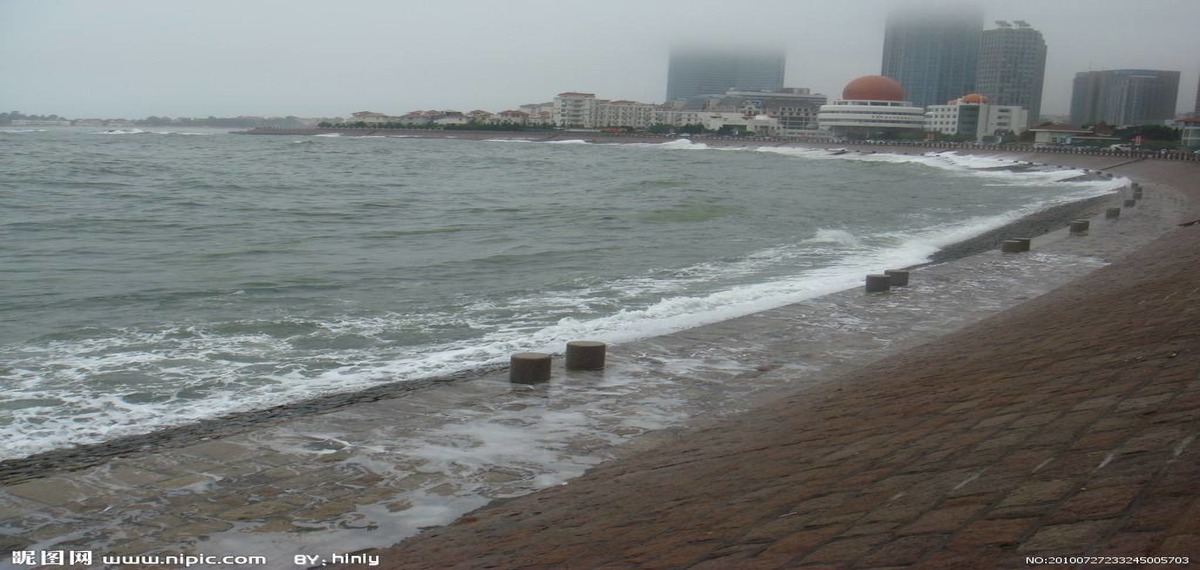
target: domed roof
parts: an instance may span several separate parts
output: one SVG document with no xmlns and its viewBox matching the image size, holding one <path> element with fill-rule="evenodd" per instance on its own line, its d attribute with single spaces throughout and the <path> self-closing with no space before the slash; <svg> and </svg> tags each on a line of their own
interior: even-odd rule
<svg viewBox="0 0 1200 570">
<path fill-rule="evenodd" d="M 903 101 L 905 94 L 900 83 L 888 77 L 874 75 L 860 77 L 849 82 L 843 90 L 843 100 Z"/>
<path fill-rule="evenodd" d="M 961 103 L 968 104 L 980 104 L 987 103 L 989 99 L 985 96 L 977 93 L 971 93 L 961 98 Z"/>
</svg>

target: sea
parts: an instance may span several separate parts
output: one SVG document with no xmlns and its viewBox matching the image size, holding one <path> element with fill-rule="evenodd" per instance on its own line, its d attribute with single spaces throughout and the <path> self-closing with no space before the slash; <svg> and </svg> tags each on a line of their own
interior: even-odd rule
<svg viewBox="0 0 1200 570">
<path fill-rule="evenodd" d="M 683 139 L 654 143 L 327 136 L 248 136 L 201 129 L 1 128 L 0 133 L 0 461 L 328 395 L 448 375 L 505 362 L 516 351 L 558 352 L 567 340 L 631 341 L 713 323 L 862 285 L 863 274 L 922 263 L 935 251 L 1042 209 L 1112 192 L 1120 182 L 1078 179 L 1082 171 L 1058 168 L 1014 168 L 1011 161 L 979 155 L 859 153 L 758 142 L 711 144 Z"/>
</svg>

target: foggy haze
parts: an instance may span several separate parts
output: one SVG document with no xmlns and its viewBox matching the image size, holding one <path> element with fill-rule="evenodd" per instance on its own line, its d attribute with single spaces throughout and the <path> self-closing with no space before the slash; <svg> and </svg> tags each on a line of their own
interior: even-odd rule
<svg viewBox="0 0 1200 570">
<path fill-rule="evenodd" d="M 0 110 L 81 118 L 201 117 L 250 115 L 332 117 L 368 110 L 397 115 L 420 109 L 484 110 L 497 112 L 527 103 L 546 102 L 562 91 L 594 92 L 599 98 L 659 103 L 665 99 L 669 47 L 675 42 L 751 40 L 782 43 L 787 49 L 786 87 L 805 87 L 837 99 L 843 86 L 854 77 L 880 73 L 885 19 L 895 1 L 748 0 L 740 3 L 706 0 L 572 2 L 560 0 L 445 0 L 429 3 L 364 0 L 333 3 L 299 0 L 164 2 L 149 0 L 3 0 L 0 11 Z M 985 29 L 995 28 L 994 20 L 1025 20 L 1042 33 L 1049 45 L 1042 114 L 1060 115 L 1068 113 L 1072 79 L 1078 71 L 1130 68 L 1182 71 L 1178 110 L 1192 111 L 1200 65 L 1199 2 L 1195 0 L 1002 0 L 983 4 Z"/>
</svg>

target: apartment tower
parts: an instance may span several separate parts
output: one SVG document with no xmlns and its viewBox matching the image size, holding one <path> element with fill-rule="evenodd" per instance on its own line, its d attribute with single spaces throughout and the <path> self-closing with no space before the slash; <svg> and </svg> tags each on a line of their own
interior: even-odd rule
<svg viewBox="0 0 1200 570">
<path fill-rule="evenodd" d="M 1018 20 L 1013 22 L 997 21 L 997 29 L 982 31 L 977 68 L 975 92 L 985 95 L 991 104 L 1005 106 L 1019 106 L 1027 110 L 1029 125 L 1039 120 L 1047 52 L 1047 46 L 1041 33 L 1031 27 L 1027 22 Z"/>
<path fill-rule="evenodd" d="M 1160 123 L 1174 118 L 1177 100 L 1180 75 L 1180 71 L 1125 69 L 1082 72 L 1076 74 L 1073 84 L 1071 108 L 1071 121 L 1073 125 L 1091 125 L 1102 121 L 1110 125 L 1119 126 Z"/>
<path fill-rule="evenodd" d="M 903 87 L 913 105 L 920 107 L 942 104 L 976 91 L 975 86 L 981 34 L 983 27 L 983 10 L 975 5 L 914 5 L 891 11 L 888 16 L 885 34 L 881 75 L 897 80 Z"/>
</svg>

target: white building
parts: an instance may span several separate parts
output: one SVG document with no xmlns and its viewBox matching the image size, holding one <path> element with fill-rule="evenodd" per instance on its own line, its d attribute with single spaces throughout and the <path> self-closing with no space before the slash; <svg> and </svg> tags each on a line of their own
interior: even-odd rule
<svg viewBox="0 0 1200 570">
<path fill-rule="evenodd" d="M 830 104 L 821 106 L 818 117 L 818 123 L 821 129 L 830 131 L 835 136 L 869 139 L 902 133 L 921 133 L 925 126 L 925 110 L 904 100 L 904 90 L 897 81 L 881 76 L 864 76 L 851 81 L 843 91 L 843 98 Z"/>
<path fill-rule="evenodd" d="M 1193 151 L 1200 149 L 1200 117 L 1194 117 L 1180 121 L 1179 126 L 1181 130 L 1181 146 L 1184 150 Z M 1200 94 L 1197 95 L 1198 99 L 1200 99 Z"/>
<path fill-rule="evenodd" d="M 519 110 L 527 114 L 527 124 L 539 126 L 545 125 L 549 126 L 554 124 L 554 102 L 547 102 L 545 103 L 526 104 L 520 106 Z"/>
<path fill-rule="evenodd" d="M 776 91 L 745 91 L 733 90 L 727 91 L 721 106 L 736 104 L 739 110 L 748 115 L 767 115 L 777 120 L 780 134 L 798 134 L 815 131 L 818 127 L 819 108 L 828 103 L 828 97 L 822 94 L 813 94 L 809 88 L 784 88 Z"/>
<path fill-rule="evenodd" d="M 490 124 L 504 124 L 516 126 L 524 126 L 530 123 L 530 116 L 527 112 L 516 110 L 504 110 L 492 116 L 489 121 Z"/>
<path fill-rule="evenodd" d="M 628 127 L 636 129 L 644 129 L 654 124 L 656 105 L 624 100 L 604 101 L 598 103 L 596 126 L 601 127 Z"/>
<path fill-rule="evenodd" d="M 970 94 L 943 105 L 934 105 L 927 108 L 925 130 L 949 136 L 963 135 L 972 137 L 976 142 L 993 142 L 1010 131 L 1018 135 L 1025 131 L 1028 123 L 1028 111 L 1019 106 L 994 105 L 989 103 L 987 97 L 977 94 Z"/>
<path fill-rule="evenodd" d="M 554 100 L 554 125 L 561 128 L 595 128 L 597 119 L 597 103 L 594 93 L 565 92 L 557 95 Z"/>
<path fill-rule="evenodd" d="M 1088 137 L 1094 134 L 1092 130 L 1074 127 L 1069 125 L 1055 124 L 1043 126 L 1028 129 L 1035 134 L 1034 147 L 1049 146 L 1070 145 L 1075 138 L 1084 137 Z"/>
<path fill-rule="evenodd" d="M 656 108 L 654 115 L 653 124 L 669 125 L 675 127 L 680 127 L 692 125 L 704 125 L 703 116 L 705 112 L 685 110 L 675 108 L 671 105 L 664 105 Z"/>
<path fill-rule="evenodd" d="M 349 123 L 363 123 L 369 126 L 401 121 L 400 118 L 387 115 L 382 113 L 366 111 L 353 113 Z"/>
</svg>

